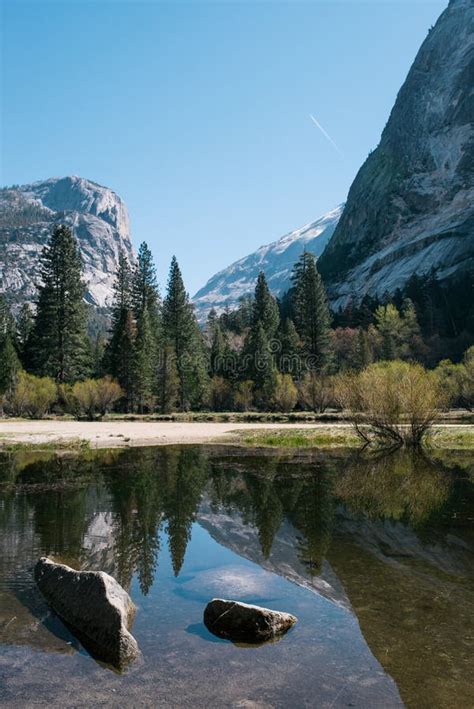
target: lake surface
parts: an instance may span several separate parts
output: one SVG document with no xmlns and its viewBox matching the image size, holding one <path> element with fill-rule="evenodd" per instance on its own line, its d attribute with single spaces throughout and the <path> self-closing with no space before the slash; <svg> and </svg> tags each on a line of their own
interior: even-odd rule
<svg viewBox="0 0 474 709">
<path fill-rule="evenodd" d="M 370 456 L 352 451 L 258 452 L 236 448 L 187 446 L 106 451 L 81 455 L 25 452 L 0 455 L 0 704 L 6 706 L 52 705 L 57 706 L 332 707 L 471 707 L 474 694 L 474 457 L 471 453 L 445 452 L 436 459 L 408 454 Z M 108 571 L 129 591 L 138 609 L 132 631 L 140 647 L 142 657 L 121 673 L 94 660 L 47 606 L 33 583 L 32 567 L 41 554 L 78 568 Z M 240 647 L 212 636 L 202 623 L 205 604 L 215 596 L 240 600 L 294 613 L 299 622 L 281 641 L 257 647 Z"/>
</svg>

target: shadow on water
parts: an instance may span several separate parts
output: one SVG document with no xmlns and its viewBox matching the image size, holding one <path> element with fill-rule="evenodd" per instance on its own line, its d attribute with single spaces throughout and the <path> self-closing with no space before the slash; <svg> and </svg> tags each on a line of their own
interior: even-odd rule
<svg viewBox="0 0 474 709">
<path fill-rule="evenodd" d="M 199 447 L 169 447 L 106 452 L 81 456 L 0 456 L 0 594 L 0 642 L 44 645 L 44 649 L 72 651 L 79 646 L 64 625 L 41 606 L 26 570 L 44 553 L 75 567 L 107 570 L 128 590 L 136 577 L 143 598 L 150 594 L 165 543 L 176 581 L 172 594 L 202 604 L 216 593 L 215 577 L 205 558 L 197 559 L 192 573 L 180 574 L 195 523 L 220 545 L 278 575 L 321 595 L 356 614 L 363 634 L 373 654 L 397 683 L 402 698 L 408 706 L 468 706 L 471 698 L 472 640 L 474 633 L 474 600 L 473 571 L 474 459 L 472 454 L 440 454 L 438 459 L 408 450 L 385 455 L 351 451 L 261 452 Z M 268 598 L 268 593 L 252 587 L 252 579 L 225 566 L 221 581 L 231 578 L 234 589 L 255 599 Z M 186 625 L 186 633 L 221 643 L 200 623 Z M 61 643 L 32 638 L 35 619 Z M 20 623 L 11 623 L 10 615 L 19 612 L 11 596 L 28 611 Z"/>
</svg>

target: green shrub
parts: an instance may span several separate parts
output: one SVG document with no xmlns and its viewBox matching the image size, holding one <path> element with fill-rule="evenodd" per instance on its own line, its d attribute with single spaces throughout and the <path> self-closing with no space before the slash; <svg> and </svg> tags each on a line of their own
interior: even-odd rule
<svg viewBox="0 0 474 709">
<path fill-rule="evenodd" d="M 77 418 L 86 417 L 92 421 L 97 415 L 103 416 L 112 408 L 113 404 L 123 396 L 123 391 L 117 381 L 108 376 L 100 379 L 87 379 L 83 381 L 79 381 L 68 387 L 64 386 L 61 389 L 61 396 L 66 409 Z"/>
<path fill-rule="evenodd" d="M 15 416 L 27 416 L 31 418 L 43 418 L 57 397 L 57 386 L 53 379 L 46 377 L 39 377 L 20 371 L 15 389 L 6 401 L 5 408 L 8 412 Z"/>
<path fill-rule="evenodd" d="M 252 409 L 253 401 L 253 396 L 254 382 L 250 380 L 246 380 L 238 384 L 234 396 L 234 406 L 237 412 L 238 411 L 244 412 Z"/>
<path fill-rule="evenodd" d="M 337 393 L 341 404 L 347 411 L 358 435 L 367 442 L 375 439 L 393 445 L 419 445 L 444 406 L 446 401 L 437 377 L 433 372 L 428 372 L 421 365 L 398 361 L 390 361 L 371 365 L 358 374 L 350 374 L 339 378 Z"/>
<path fill-rule="evenodd" d="M 290 374 L 277 374 L 276 380 L 277 378 L 274 394 L 274 404 L 277 411 L 287 412 L 292 411 L 296 404 L 298 396 L 297 389 Z"/>
</svg>

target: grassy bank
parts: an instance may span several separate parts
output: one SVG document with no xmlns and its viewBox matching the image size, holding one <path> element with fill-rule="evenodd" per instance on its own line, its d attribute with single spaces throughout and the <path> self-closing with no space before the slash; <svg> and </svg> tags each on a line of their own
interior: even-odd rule
<svg viewBox="0 0 474 709">
<path fill-rule="evenodd" d="M 287 431 L 289 430 L 255 431 L 245 432 L 237 430 L 232 434 L 236 443 L 249 447 L 310 448 L 361 447 L 362 442 L 351 429 L 331 428 L 329 425 L 327 429 L 311 431 L 305 430 Z M 474 427 L 462 429 L 436 428 L 427 438 L 425 443 L 427 448 L 458 450 L 474 450 Z"/>
</svg>

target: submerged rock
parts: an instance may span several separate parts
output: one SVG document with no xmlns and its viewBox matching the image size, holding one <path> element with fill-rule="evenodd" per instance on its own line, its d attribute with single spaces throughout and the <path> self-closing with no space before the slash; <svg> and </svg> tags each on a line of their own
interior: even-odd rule
<svg viewBox="0 0 474 709">
<path fill-rule="evenodd" d="M 208 603 L 204 613 L 204 622 L 209 631 L 219 637 L 242 643 L 261 643 L 273 639 L 286 633 L 297 621 L 296 617 L 288 613 L 276 611 L 261 607 L 231 600 L 214 599 Z"/>
<path fill-rule="evenodd" d="M 50 606 L 78 638 L 89 652 L 98 659 L 121 668 L 136 658 L 139 653 L 137 642 L 129 632 L 136 610 L 129 595 L 114 578 L 103 572 L 77 571 L 65 565 L 55 563 L 43 556 L 35 566 L 34 574 L 37 585 Z"/>
</svg>

